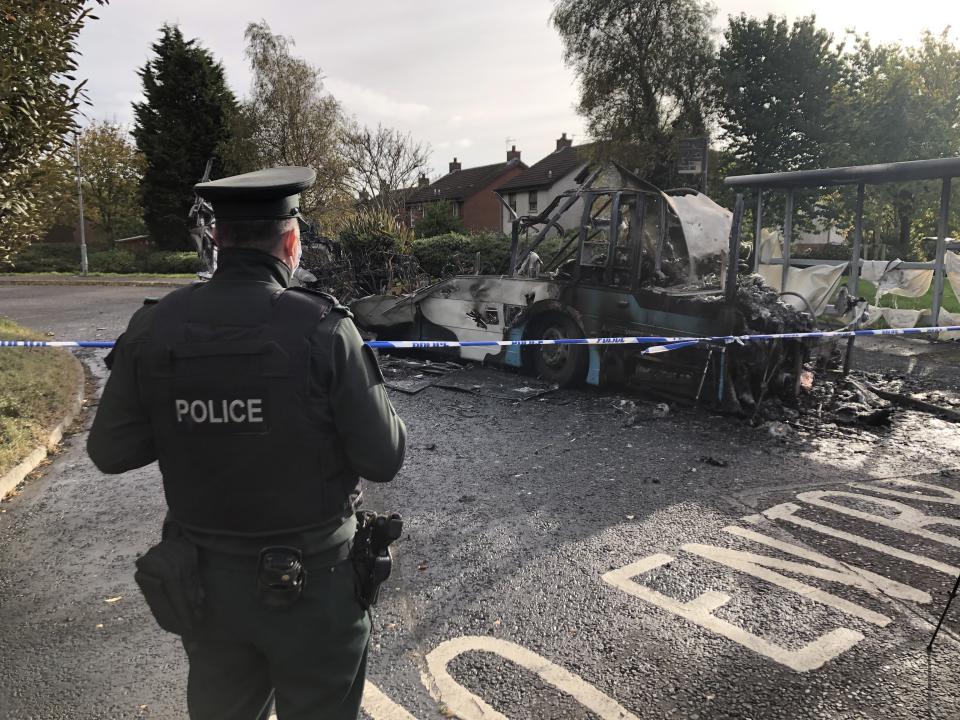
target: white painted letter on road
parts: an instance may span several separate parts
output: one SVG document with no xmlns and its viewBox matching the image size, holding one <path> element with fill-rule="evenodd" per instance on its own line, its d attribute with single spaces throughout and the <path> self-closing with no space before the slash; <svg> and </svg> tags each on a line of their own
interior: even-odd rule
<svg viewBox="0 0 960 720">
<path fill-rule="evenodd" d="M 717 617 L 713 613 L 732 599 L 728 594 L 709 590 L 690 602 L 682 602 L 653 590 L 632 580 L 636 576 L 672 562 L 674 558 L 665 554 L 655 554 L 623 568 L 603 574 L 603 580 L 627 593 L 671 612 L 798 672 L 815 670 L 860 642 L 864 636 L 859 632 L 846 628 L 836 628 L 797 650 L 789 650 L 745 630 Z"/>
<path fill-rule="evenodd" d="M 840 491 L 813 491 L 800 493 L 796 497 L 803 502 L 835 511 L 846 515 L 905 532 L 955 547 L 960 547 L 960 539 L 925 529 L 928 526 L 945 526 L 960 527 L 960 520 L 948 517 L 928 515 L 917 509 L 900 502 L 878 497 Z M 890 517 L 869 513 L 827 500 L 826 498 L 846 498 L 861 502 L 868 502 L 880 507 L 895 510 L 896 516 Z"/>
<path fill-rule="evenodd" d="M 445 705 L 447 710 L 463 720 L 508 720 L 505 716 L 458 683 L 448 672 L 447 666 L 453 659 L 466 652 L 475 651 L 493 653 L 534 673 L 550 685 L 568 694 L 589 710 L 604 720 L 640 720 L 614 700 L 581 678 L 535 653 L 512 642 L 492 637 L 465 636 L 444 641 L 426 656 L 428 672 L 422 677 L 425 686 L 436 701 Z"/>
</svg>

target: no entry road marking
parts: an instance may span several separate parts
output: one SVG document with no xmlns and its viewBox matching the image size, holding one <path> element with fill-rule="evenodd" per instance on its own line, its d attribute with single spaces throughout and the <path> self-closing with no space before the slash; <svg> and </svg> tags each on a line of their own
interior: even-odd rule
<svg viewBox="0 0 960 720">
<path fill-rule="evenodd" d="M 889 597 L 923 604 L 932 602 L 929 593 L 862 568 L 838 561 L 826 555 L 737 526 L 727 526 L 724 532 L 812 561 L 812 565 L 707 544 L 689 543 L 680 546 L 682 550 L 757 578 L 880 627 L 886 627 L 892 620 L 886 615 L 776 571 L 780 570 L 858 588 L 874 596 Z M 707 591 L 691 601 L 683 602 L 658 592 L 636 580 L 640 575 L 673 562 L 672 555 L 657 553 L 601 576 L 604 581 L 631 595 L 671 612 L 798 672 L 815 670 L 854 646 L 865 638 L 859 631 L 845 627 L 834 628 L 796 650 L 787 649 L 784 642 L 775 642 L 750 632 L 716 616 L 715 612 L 733 598 L 725 592 Z M 899 501 L 867 494 L 828 490 L 798 493 L 796 498 L 802 502 L 960 549 L 960 539 L 927 529 L 932 526 L 960 527 L 960 519 L 932 515 Z M 800 507 L 792 503 L 785 503 L 744 519 L 755 524 L 762 518 L 781 520 L 950 574 L 960 572 L 951 565 L 795 516 Z M 858 489 L 911 500 L 960 505 L 960 493 L 937 485 L 897 479 L 891 483 L 907 490 L 890 487 L 891 480 L 878 485 L 859 483 L 851 484 Z M 861 506 L 871 504 L 887 514 L 870 513 L 831 500 L 845 499 Z"/>
</svg>

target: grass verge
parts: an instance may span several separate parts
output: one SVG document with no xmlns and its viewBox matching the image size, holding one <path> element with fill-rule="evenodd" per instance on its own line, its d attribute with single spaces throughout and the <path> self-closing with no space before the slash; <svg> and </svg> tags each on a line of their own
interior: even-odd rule
<svg viewBox="0 0 960 720">
<path fill-rule="evenodd" d="M 48 348 L 0 348 L 0 447 L 0 478 L 17 465 L 26 455 L 45 442 L 47 434 L 63 417 L 76 394 L 76 365 L 67 350 Z M 0 340 L 17 339 L 44 339 L 40 335 L 0 316 Z"/>
<path fill-rule="evenodd" d="M 121 279 L 153 279 L 162 278 L 185 279 L 197 279 L 197 273 L 128 273 L 92 272 L 84 277 L 78 272 L 44 271 L 45 272 L 5 272 L 0 274 L 0 278 L 6 277 L 19 278 L 85 278 L 94 279 L 98 278 Z"/>
</svg>

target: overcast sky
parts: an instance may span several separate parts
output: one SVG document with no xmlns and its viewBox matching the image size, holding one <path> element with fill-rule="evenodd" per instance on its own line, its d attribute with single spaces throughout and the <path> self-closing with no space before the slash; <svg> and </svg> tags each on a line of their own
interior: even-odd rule
<svg viewBox="0 0 960 720">
<path fill-rule="evenodd" d="M 577 94 L 573 74 L 563 65 L 561 42 L 549 22 L 551 0 L 420 0 L 414 3 L 403 0 L 290 0 L 266 2 L 262 0 L 113 0 L 95 12 L 101 19 L 90 22 L 80 38 L 80 77 L 87 78 L 92 107 L 85 110 L 89 118 L 131 123 L 131 102 L 140 97 L 140 81 L 135 71 L 145 63 L 163 22 L 179 24 L 187 38 L 197 38 L 223 63 L 229 83 L 239 98 L 247 94 L 251 78 L 243 54 L 243 33 L 247 22 L 265 19 L 274 32 L 294 37 L 296 53 L 322 69 L 326 87 L 359 122 L 395 126 L 430 144 L 435 175 L 443 172 L 454 155 L 467 167 L 502 161 L 508 144 L 515 144 L 529 165 L 551 151 L 562 131 L 582 140 L 585 126 L 573 109 Z M 782 14 L 791 18 L 815 12 L 821 25 L 839 37 L 850 27 L 877 40 L 916 44 L 924 28 L 939 32 L 956 16 L 956 4 L 942 0 L 921 0 L 892 4 L 868 0 L 717 0 L 717 28 L 723 27 L 729 14 Z"/>
</svg>

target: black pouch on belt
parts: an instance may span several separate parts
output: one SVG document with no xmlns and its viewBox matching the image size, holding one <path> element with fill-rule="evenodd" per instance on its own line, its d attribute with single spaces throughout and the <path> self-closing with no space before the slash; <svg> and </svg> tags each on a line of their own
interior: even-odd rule
<svg viewBox="0 0 960 720">
<path fill-rule="evenodd" d="M 155 619 L 162 629 L 178 635 L 186 635 L 195 630 L 202 619 L 203 594 L 199 574 L 199 563 L 197 547 L 178 532 L 168 532 L 169 526 L 165 524 L 163 540 L 136 560 L 135 580 L 139 586 Z"/>
</svg>

